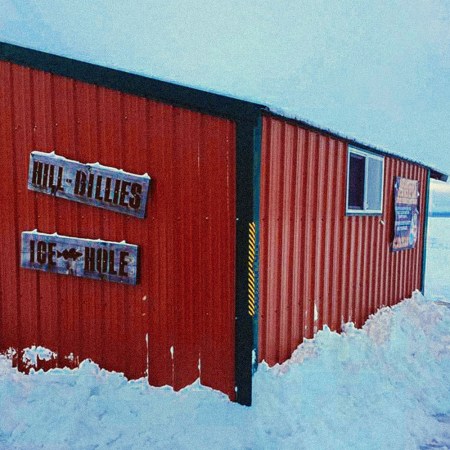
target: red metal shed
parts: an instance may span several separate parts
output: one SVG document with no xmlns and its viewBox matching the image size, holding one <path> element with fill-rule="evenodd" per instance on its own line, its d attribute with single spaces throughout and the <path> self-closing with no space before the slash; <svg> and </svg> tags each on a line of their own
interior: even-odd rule
<svg viewBox="0 0 450 450">
<path fill-rule="evenodd" d="M 342 324 L 352 321 L 360 328 L 367 318 L 382 306 L 390 306 L 411 295 L 414 290 L 423 288 L 425 232 L 429 169 L 418 164 L 384 154 L 384 176 L 382 213 L 376 214 L 347 214 L 346 209 L 348 146 L 354 145 L 373 154 L 374 150 L 305 124 L 266 114 L 263 119 L 261 179 L 260 298 L 259 343 L 259 359 L 274 364 L 286 360 L 304 338 L 310 338 L 326 324 L 333 330 L 340 330 Z M 420 188 L 419 205 L 420 231 L 417 242 L 413 249 L 395 252 L 391 250 L 395 218 L 394 211 L 394 177 L 418 180 Z"/>
<path fill-rule="evenodd" d="M 26 371 L 20 352 L 31 345 L 41 345 L 55 351 L 55 359 L 41 366 L 74 366 L 89 357 L 105 368 L 123 372 L 130 378 L 147 377 L 152 386 L 171 385 L 177 390 L 197 380 L 244 404 L 251 404 L 251 378 L 258 359 L 273 364 L 287 359 L 298 344 L 326 325 L 338 331 L 342 323 L 352 320 L 359 326 L 383 304 L 394 304 L 423 286 L 426 221 L 429 178 L 447 179 L 444 174 L 418 163 L 411 162 L 303 123 L 271 114 L 262 106 L 7 44 L 0 44 L 0 147 L 4 177 L 0 197 L 3 214 L 0 274 L 0 351 L 16 350 L 15 362 Z M 92 201 L 65 194 L 74 180 L 59 176 L 60 190 L 32 189 L 30 178 L 36 179 L 33 157 L 57 158 L 51 152 L 63 157 L 59 174 L 70 165 L 95 171 L 97 161 L 115 174 L 148 172 L 151 178 L 145 217 L 128 215 L 125 206 L 119 212 L 102 203 L 102 194 L 91 186 Z M 80 275 L 73 268 L 78 255 L 75 247 L 60 252 L 48 250 L 43 267 L 24 264 L 24 234 L 42 237 L 42 247 L 50 249 L 52 236 L 67 236 L 71 245 L 84 240 L 111 250 L 125 240 L 136 247 L 136 276 L 131 284 L 109 282 L 106 273 L 96 274 L 97 279 L 55 275 L 57 258 L 66 259 L 67 274 Z M 419 182 L 419 233 L 414 249 L 392 252 L 395 177 Z M 382 204 L 366 209 L 372 200 L 366 192 L 360 212 L 349 207 L 349 171 L 364 164 L 366 178 L 381 173 Z M 57 173 L 43 165 L 40 174 L 46 189 Z M 117 274 L 114 263 L 98 260 L 94 266 Z M 125 193 L 127 181 L 119 181 Z M 97 255 L 110 254 L 100 248 Z"/>
</svg>

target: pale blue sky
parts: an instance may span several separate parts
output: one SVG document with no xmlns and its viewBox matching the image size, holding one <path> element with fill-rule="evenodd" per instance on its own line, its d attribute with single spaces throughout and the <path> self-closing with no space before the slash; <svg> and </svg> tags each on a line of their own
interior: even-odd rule
<svg viewBox="0 0 450 450">
<path fill-rule="evenodd" d="M 379 147 L 432 165 L 450 174 L 450 2 L 446 0 L 344 0 L 340 1 L 312 0 L 259 1 L 229 0 L 166 1 L 68 0 L 0 0 L 0 40 L 155 77 L 263 103 L 286 113 Z"/>
</svg>

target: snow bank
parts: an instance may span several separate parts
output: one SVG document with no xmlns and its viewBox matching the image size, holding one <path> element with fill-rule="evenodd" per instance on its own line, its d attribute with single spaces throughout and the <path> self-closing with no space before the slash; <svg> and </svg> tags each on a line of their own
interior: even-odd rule
<svg viewBox="0 0 450 450">
<path fill-rule="evenodd" d="M 417 293 L 412 298 L 392 308 L 385 308 L 369 319 L 362 330 L 355 329 L 352 324 L 347 325 L 344 334 L 339 334 L 326 330 L 318 333 L 315 339 L 299 347 L 290 360 L 272 369 L 265 368 L 256 374 L 256 408 L 264 409 L 269 420 L 265 425 L 287 448 L 379 448 L 412 449 L 443 433 L 446 425 L 436 419 L 450 414 L 450 308 L 427 301 Z"/>
<path fill-rule="evenodd" d="M 0 448 L 132 448 L 258 448 L 327 449 L 416 448 L 450 442 L 450 309 L 447 304 L 428 301 L 417 293 L 412 298 L 392 308 L 385 308 L 370 318 L 361 331 L 348 324 L 341 335 L 326 329 L 300 346 L 286 363 L 269 368 L 263 363 L 254 377 L 254 404 L 250 409 L 229 402 L 226 396 L 196 384 L 175 393 L 171 388 L 152 388 L 143 380 L 129 382 L 120 374 L 101 370 L 94 362 L 84 361 L 77 370 L 57 369 L 45 373 L 32 371 L 28 376 L 17 372 L 6 357 L 0 357 Z"/>
</svg>

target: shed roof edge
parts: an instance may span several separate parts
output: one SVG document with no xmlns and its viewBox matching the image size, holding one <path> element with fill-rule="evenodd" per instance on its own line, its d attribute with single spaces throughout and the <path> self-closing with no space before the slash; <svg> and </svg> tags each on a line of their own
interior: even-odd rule
<svg viewBox="0 0 450 450">
<path fill-rule="evenodd" d="M 318 126 L 312 123 L 302 119 L 294 118 L 274 112 L 268 108 L 264 108 L 263 114 L 298 125 L 309 130 L 314 131 L 345 142 L 350 145 L 366 150 L 379 155 L 395 158 L 403 161 L 422 166 L 424 168 L 430 171 L 431 178 L 445 182 L 448 180 L 448 175 L 431 166 L 415 160 L 406 157 L 357 140 L 351 137 L 340 134 L 332 130 Z"/>
</svg>

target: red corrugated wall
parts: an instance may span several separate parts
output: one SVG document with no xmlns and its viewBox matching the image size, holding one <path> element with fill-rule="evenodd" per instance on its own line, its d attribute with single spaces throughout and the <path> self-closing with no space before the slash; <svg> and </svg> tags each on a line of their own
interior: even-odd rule
<svg viewBox="0 0 450 450">
<path fill-rule="evenodd" d="M 310 338 L 326 324 L 333 330 L 340 330 L 341 324 L 352 320 L 360 328 L 369 316 L 382 306 L 395 304 L 421 287 L 423 239 L 420 235 L 415 249 L 397 252 L 390 252 L 394 226 L 393 201 L 394 176 L 399 176 L 420 180 L 420 226 L 423 231 L 427 170 L 417 165 L 385 156 L 385 178 L 383 215 L 374 217 L 345 216 L 347 146 L 345 142 L 270 116 L 264 116 L 263 121 L 261 180 L 259 358 L 273 364 L 286 360 L 304 338 Z"/>
<path fill-rule="evenodd" d="M 58 366 L 73 365 L 86 358 L 91 358 L 107 369 L 123 372 L 132 379 L 147 375 L 151 385 L 171 385 L 178 389 L 200 378 L 202 383 L 223 391 L 234 399 L 235 267 L 235 124 L 230 121 L 167 105 L 0 61 L 0 143 L 2 182 L 0 201 L 2 212 L 0 276 L 0 347 L 3 351 L 11 347 L 19 350 L 32 345 L 42 345 L 58 353 Z M 50 151 L 81 162 L 97 162 L 138 174 L 148 172 L 152 179 L 146 216 L 144 220 L 26 190 L 29 156 L 32 150 Z M 20 232 L 37 228 L 41 232 L 88 238 L 129 242 L 140 246 L 140 285 L 131 286 L 20 269 Z"/>
</svg>

